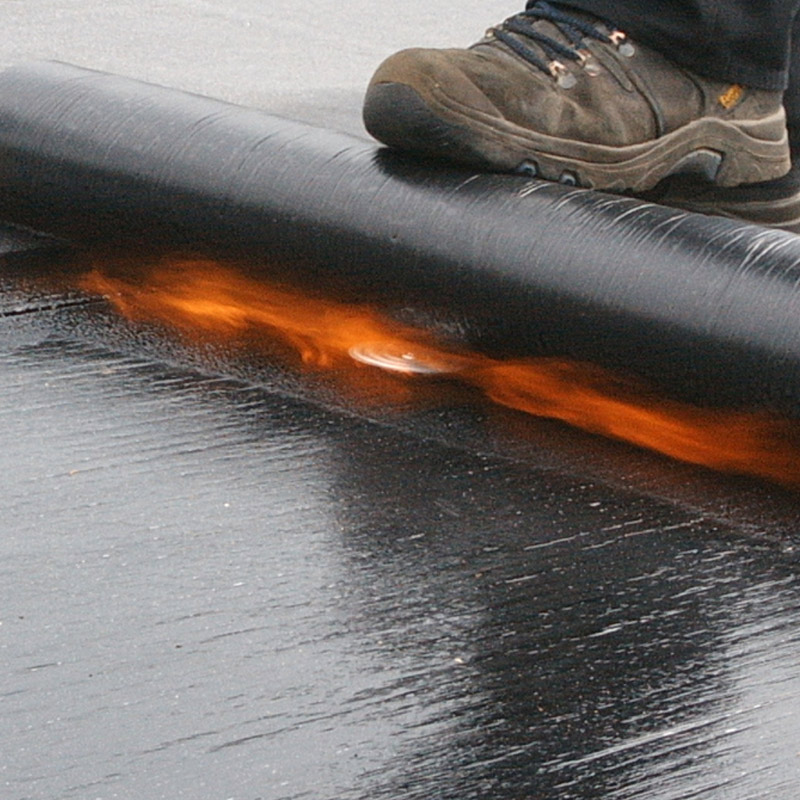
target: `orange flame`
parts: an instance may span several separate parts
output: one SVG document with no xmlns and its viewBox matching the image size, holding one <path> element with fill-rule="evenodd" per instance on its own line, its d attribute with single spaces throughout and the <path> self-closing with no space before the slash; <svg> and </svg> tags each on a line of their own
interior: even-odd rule
<svg viewBox="0 0 800 800">
<path fill-rule="evenodd" d="M 166 322 L 189 333 L 204 330 L 232 338 L 251 329 L 269 330 L 283 338 L 299 352 L 304 362 L 321 367 L 330 367 L 352 347 L 368 338 L 384 338 L 389 334 L 376 315 L 368 310 L 350 309 L 308 298 L 279 288 L 265 286 L 232 271 L 207 262 L 178 262 L 152 271 L 143 286 L 107 275 L 95 270 L 83 278 L 83 288 L 106 295 L 125 316 L 132 319 Z"/>
<path fill-rule="evenodd" d="M 476 354 L 457 353 L 436 343 L 430 333 L 389 321 L 373 308 L 310 297 L 293 290 L 270 286 L 210 261 L 186 261 L 163 262 L 147 272 L 145 280 L 139 282 L 118 278 L 96 269 L 82 277 L 81 289 L 107 296 L 120 313 L 133 320 L 168 324 L 190 335 L 203 333 L 230 338 L 268 334 L 271 340 L 282 341 L 298 353 L 305 364 L 317 368 L 364 368 L 365 363 L 402 372 L 442 372 L 485 393 L 494 402 L 527 413 L 561 421 L 590 432 L 632 443 L 683 461 L 725 471 L 748 474 L 796 487 L 800 486 L 800 449 L 796 430 L 789 422 L 761 413 L 702 409 L 672 400 L 656 399 L 597 366 L 548 358 L 503 361 Z"/>
</svg>

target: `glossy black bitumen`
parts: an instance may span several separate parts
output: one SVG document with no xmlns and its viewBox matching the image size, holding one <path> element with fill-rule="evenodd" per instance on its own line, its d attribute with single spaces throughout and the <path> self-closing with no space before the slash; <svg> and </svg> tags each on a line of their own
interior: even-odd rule
<svg viewBox="0 0 800 800">
<path fill-rule="evenodd" d="M 797 496 L 769 484 L 712 473 L 497 407 L 445 382 L 408 382 L 379 371 L 354 395 L 336 373 L 299 372 L 254 350 L 206 341 L 200 346 L 165 330 L 123 320 L 109 304 L 69 287 L 82 262 L 23 234 L 3 232 L 0 248 L 0 454 L 3 475 L 0 523 L 0 795 L 11 798 L 351 798 L 704 798 L 793 800 L 800 775 Z M 4 64 L 41 56 L 81 63 L 358 132 L 358 96 L 376 60 L 403 45 L 464 43 L 514 7 L 493 11 L 474 1 L 437 9 L 416 1 L 399 8 L 322 3 L 314 17 L 290 2 L 109 3 L 56 1 L 0 6 L 9 36 L 0 47 Z"/>
</svg>

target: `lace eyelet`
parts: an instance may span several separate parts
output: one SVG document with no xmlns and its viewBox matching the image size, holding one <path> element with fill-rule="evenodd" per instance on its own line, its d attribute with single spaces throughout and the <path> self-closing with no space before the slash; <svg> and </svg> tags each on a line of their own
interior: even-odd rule
<svg viewBox="0 0 800 800">
<path fill-rule="evenodd" d="M 548 65 L 549 72 L 556 80 L 557 85 L 564 89 L 569 89 L 575 86 L 577 82 L 575 75 L 569 71 L 563 63 L 554 59 Z"/>
<path fill-rule="evenodd" d="M 628 39 L 626 34 L 619 30 L 614 30 L 608 35 L 611 42 L 617 49 L 620 54 L 625 57 L 632 57 L 636 51 L 634 46 Z"/>
<path fill-rule="evenodd" d="M 589 50 L 584 49 L 580 49 L 576 51 L 579 57 L 579 66 L 591 77 L 596 77 L 601 73 L 602 69 L 600 65 Z"/>
</svg>

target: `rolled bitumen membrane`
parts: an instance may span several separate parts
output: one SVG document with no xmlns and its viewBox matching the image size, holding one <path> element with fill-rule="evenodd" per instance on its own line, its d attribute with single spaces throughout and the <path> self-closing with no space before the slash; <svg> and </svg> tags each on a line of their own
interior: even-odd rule
<svg viewBox="0 0 800 800">
<path fill-rule="evenodd" d="M 639 378 L 664 395 L 701 404 L 762 408 L 800 416 L 800 236 L 669 209 L 641 201 L 511 176 L 480 174 L 401 156 L 362 140 L 207 98 L 68 65 L 48 62 L 17 66 L 0 73 L 0 217 L 85 243 L 195 252 L 235 260 L 255 273 L 342 299 L 368 302 L 478 351 L 500 357 L 553 356 L 594 363 Z"/>
<path fill-rule="evenodd" d="M 57 257 L 65 257 L 71 252 L 67 242 L 24 228 L 0 222 L 0 267 L 5 270 L 16 267 L 29 267 L 39 263 L 46 258 L 52 260 Z"/>
</svg>

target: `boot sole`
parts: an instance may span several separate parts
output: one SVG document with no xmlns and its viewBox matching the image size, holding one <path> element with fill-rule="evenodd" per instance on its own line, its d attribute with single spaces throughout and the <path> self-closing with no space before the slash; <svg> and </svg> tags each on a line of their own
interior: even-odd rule
<svg viewBox="0 0 800 800">
<path fill-rule="evenodd" d="M 750 200 L 727 196 L 726 190 L 699 190 L 693 193 L 687 189 L 677 189 L 667 186 L 664 192 L 645 193 L 644 198 L 660 204 L 709 215 L 726 217 L 749 223 L 800 234 L 800 190 L 784 196 L 780 196 L 770 199 Z"/>
<path fill-rule="evenodd" d="M 648 142 L 618 147 L 591 144 L 544 135 L 460 104 L 435 86 L 424 99 L 411 85 L 384 81 L 369 86 L 364 105 L 364 120 L 367 130 L 384 144 L 497 171 L 515 172 L 572 185 L 616 191 L 647 191 L 665 177 L 676 174 L 693 174 L 721 187 L 769 180 L 783 175 L 791 168 L 783 110 L 763 119 L 727 121 L 712 117 L 700 118 L 673 132 Z"/>
</svg>

